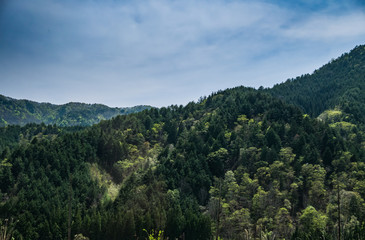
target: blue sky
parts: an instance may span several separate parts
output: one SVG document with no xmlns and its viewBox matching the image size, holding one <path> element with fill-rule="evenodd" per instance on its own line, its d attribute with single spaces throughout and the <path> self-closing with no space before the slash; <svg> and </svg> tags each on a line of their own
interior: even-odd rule
<svg viewBox="0 0 365 240">
<path fill-rule="evenodd" d="M 0 0 L 0 94 L 15 98 L 60 104 L 72 101 L 103 104 L 120 107 L 146 104 L 160 107 L 175 104 L 185 104 L 218 90 L 242 85 L 254 87 L 269 87 L 301 74 L 310 73 L 322 65 L 361 44 L 365 44 L 365 5 L 362 0 L 300 0 L 296 1 L 274 0 L 204 0 L 200 1 L 186 0 L 142 0 L 136 1 L 116 0 Z"/>
</svg>

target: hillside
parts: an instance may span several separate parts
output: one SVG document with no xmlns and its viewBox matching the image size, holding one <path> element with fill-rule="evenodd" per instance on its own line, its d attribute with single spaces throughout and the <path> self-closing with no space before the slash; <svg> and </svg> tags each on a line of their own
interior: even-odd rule
<svg viewBox="0 0 365 240">
<path fill-rule="evenodd" d="M 141 112 L 119 116 L 92 126 L 78 129 L 32 124 L 21 127 L 14 126 L 2 128 L 0 133 L 2 137 L 0 159 L 0 219 L 14 219 L 7 224 L 15 239 L 66 239 L 69 219 L 72 235 L 81 234 L 91 239 L 151 239 L 161 233 L 164 239 L 337 239 L 365 239 L 365 146 L 363 124 L 357 113 L 340 104 L 353 101 L 345 91 L 362 86 L 362 78 L 354 78 L 344 87 L 340 79 L 349 79 L 352 73 L 349 67 L 342 71 L 331 66 L 353 52 L 333 61 L 306 78 L 305 91 L 298 88 L 300 80 L 291 80 L 270 90 L 258 90 L 242 87 L 224 90 L 183 106 L 173 106 L 158 109 L 152 108 Z M 338 80 L 329 93 L 323 88 L 326 84 L 319 83 L 307 88 L 311 78 L 324 69 L 332 69 L 342 73 L 343 78 L 333 77 Z M 305 107 L 294 101 L 309 99 L 315 107 L 321 101 L 323 106 L 304 112 Z M 279 93 L 280 88 L 288 90 L 291 83 L 298 95 L 290 98 L 284 95 L 272 96 Z M 356 99 L 358 107 L 365 103 L 360 95 Z M 353 56 L 351 61 L 361 63 L 356 58 L 362 58 L 362 54 Z M 320 97 L 321 90 L 328 98 Z M 67 216 L 71 208 L 71 219 Z M 318 101 L 310 100 L 309 96 Z"/>
<path fill-rule="evenodd" d="M 121 114 L 128 114 L 141 111 L 150 108 L 150 106 L 139 106 L 123 108 L 111 108 L 101 104 L 68 103 L 63 105 L 56 105 L 48 103 L 39 103 L 27 100 L 18 100 L 0 95 L 0 126 L 13 125 L 24 125 L 28 123 L 35 123 L 56 124 L 60 126 L 77 126 L 75 125 L 86 126 L 100 122 L 100 120 L 111 119 L 111 118 Z"/>
<path fill-rule="evenodd" d="M 361 45 L 356 47 L 351 51 L 330 62 L 319 69 L 310 74 L 303 75 L 294 79 L 290 79 L 283 83 L 276 85 L 271 89 L 267 89 L 272 95 L 277 97 L 302 108 L 304 112 L 316 117 L 326 110 L 337 108 L 342 110 L 345 114 L 349 115 L 349 119 L 354 123 L 365 123 L 365 45 Z"/>
<path fill-rule="evenodd" d="M 10 153 L 2 153 L 1 183 L 2 202 L 0 212 L 2 218 L 14 218 L 17 222 L 13 223 L 14 237 L 28 239 L 62 239 L 66 237 L 69 188 L 69 182 L 72 181 L 72 234 L 81 233 L 91 239 L 124 239 L 147 238 L 146 232 L 162 230 L 168 238 L 207 239 L 217 234 L 224 239 L 238 239 L 262 236 L 288 239 L 292 236 L 302 237 L 309 235 L 316 239 L 324 234 L 328 240 L 336 235 L 338 182 L 341 181 L 340 189 L 343 231 L 347 239 L 351 239 L 352 234 L 362 234 L 365 219 L 364 192 L 365 153 L 360 141 L 343 139 L 337 130 L 302 113 L 299 109 L 258 91 L 241 87 L 216 93 L 198 103 L 190 103 L 186 106 L 172 106 L 168 108 L 154 109 L 135 114 L 117 117 L 81 131 L 60 136 L 54 139 L 44 138 L 20 146 Z"/>
</svg>

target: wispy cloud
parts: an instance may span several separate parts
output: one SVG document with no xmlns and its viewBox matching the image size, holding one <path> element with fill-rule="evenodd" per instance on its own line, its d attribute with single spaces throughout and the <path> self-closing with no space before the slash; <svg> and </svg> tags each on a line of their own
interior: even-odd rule
<svg viewBox="0 0 365 240">
<path fill-rule="evenodd" d="M 38 0 L 30 1 L 7 1 L 0 13 L 0 76 L 3 85 L 1 94 L 12 96 L 59 103 L 69 101 L 100 102 L 114 106 L 141 104 L 164 105 L 185 103 L 216 90 L 238 85 L 259 86 L 268 86 L 314 69 L 344 51 L 348 51 L 357 44 L 361 44 L 365 36 L 365 15 L 361 4 L 356 1 L 317 1 L 311 4 L 306 1 L 297 1 L 293 4 L 286 1 L 240 1 L 208 0 L 196 1 L 191 0 L 181 1 L 155 0 L 129 1 L 96 0 L 78 1 Z"/>
<path fill-rule="evenodd" d="M 291 26 L 286 30 L 284 30 L 285 35 L 290 38 L 295 38 L 300 39 L 321 41 L 325 41 L 337 39 L 350 39 L 358 37 L 363 37 L 365 34 L 365 14 L 362 12 L 356 12 L 348 14 L 338 16 L 334 15 L 326 15 L 316 14 L 307 19 L 302 22 L 295 24 Z"/>
</svg>

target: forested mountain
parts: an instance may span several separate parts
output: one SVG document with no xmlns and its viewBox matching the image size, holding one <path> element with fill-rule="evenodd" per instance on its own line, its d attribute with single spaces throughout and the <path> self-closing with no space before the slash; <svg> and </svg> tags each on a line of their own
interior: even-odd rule
<svg viewBox="0 0 365 240">
<path fill-rule="evenodd" d="M 326 110 L 336 108 L 340 109 L 349 116 L 349 120 L 355 123 L 365 123 L 365 45 L 361 45 L 354 48 L 351 52 L 347 53 L 323 66 L 312 74 L 303 75 L 294 79 L 290 79 L 283 83 L 276 85 L 271 89 L 266 89 L 272 94 L 277 97 L 301 107 L 304 111 L 314 117 L 316 117 Z"/>
<path fill-rule="evenodd" d="M 326 103 L 316 112 L 304 112 L 305 106 L 296 106 L 295 98 L 272 96 L 279 93 L 242 87 L 237 87 L 212 94 L 196 103 L 192 102 L 184 106 L 174 106 L 158 109 L 153 108 L 137 113 L 115 117 L 92 126 L 78 129 L 44 125 L 9 126 L 1 129 L 2 145 L 0 172 L 0 219 L 10 219 L 5 225 L 15 239 L 66 239 L 70 221 L 71 235 L 85 236 L 91 239 L 151 239 L 158 236 L 173 239 L 365 239 L 365 144 L 362 123 L 350 109 L 346 109 L 340 103 L 351 101 L 350 95 L 342 94 L 343 102 Z M 363 97 L 358 97 L 358 104 L 364 104 Z M 307 92 L 303 94 L 316 96 L 317 92 Z M 353 86 L 362 86 L 354 78 Z M 342 57 L 318 71 L 328 68 Z M 300 84 L 294 80 L 285 84 Z M 363 60 L 358 67 L 364 68 Z"/>
<path fill-rule="evenodd" d="M 56 124 L 60 126 L 77 126 L 75 125 L 86 126 L 100 122 L 100 120 L 109 119 L 120 114 L 127 114 L 141 111 L 150 108 L 150 106 L 140 106 L 121 108 L 111 108 L 101 104 L 68 103 L 63 105 L 56 105 L 48 103 L 39 103 L 27 100 L 18 100 L 0 95 L 0 126 L 13 125 L 24 125 L 28 123 L 35 123 Z"/>
</svg>

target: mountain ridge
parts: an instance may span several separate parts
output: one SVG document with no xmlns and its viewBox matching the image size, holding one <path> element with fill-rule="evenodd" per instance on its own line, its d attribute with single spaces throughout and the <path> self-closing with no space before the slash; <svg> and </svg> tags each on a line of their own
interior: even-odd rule
<svg viewBox="0 0 365 240">
<path fill-rule="evenodd" d="M 86 126 L 100 122 L 100 120 L 106 120 L 121 114 L 127 114 L 140 111 L 151 108 L 151 106 L 144 105 L 140 105 L 132 107 L 119 108 L 117 107 L 109 107 L 103 104 L 92 104 L 77 102 L 71 102 L 64 104 L 53 104 L 45 102 L 40 103 L 38 102 L 25 99 L 16 99 L 6 96 L 0 95 L 0 126 L 13 125 L 24 125 L 28 123 L 35 123 L 56 124 L 62 126 L 77 126 L 75 125 Z"/>
<path fill-rule="evenodd" d="M 365 94 L 361 94 L 365 91 L 365 66 L 362 64 L 365 60 L 365 45 L 361 45 L 354 47 L 350 52 L 346 53 L 317 69 L 311 74 L 305 74 L 274 85 L 275 86 L 263 90 L 287 102 L 300 107 L 305 113 L 309 114 L 313 117 L 317 117 L 326 110 L 337 108 L 341 108 L 353 123 L 365 123 Z M 62 126 L 73 126 L 77 125 L 86 126 L 94 124 L 102 120 L 109 119 L 120 114 L 127 114 L 140 111 L 150 108 L 152 106 L 142 105 L 127 108 L 109 107 L 103 104 L 91 103 L 71 102 L 64 104 L 55 104 L 44 102 L 41 103 L 25 99 L 16 99 L 6 96 L 0 95 L 0 127 L 12 124 L 24 125 L 28 123 L 37 123 L 56 124 Z"/>
<path fill-rule="evenodd" d="M 295 78 L 289 79 L 282 83 L 274 85 L 273 87 L 265 90 L 274 96 L 282 99 L 287 102 L 300 107 L 305 113 L 309 114 L 313 117 L 316 117 L 326 110 L 338 107 L 351 116 L 351 121 L 365 123 L 365 45 L 359 45 L 347 53 L 345 53 L 316 70 L 311 74 L 306 74 Z"/>
</svg>

